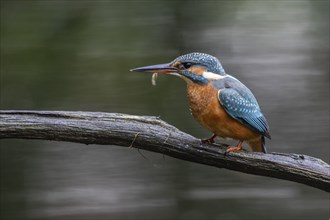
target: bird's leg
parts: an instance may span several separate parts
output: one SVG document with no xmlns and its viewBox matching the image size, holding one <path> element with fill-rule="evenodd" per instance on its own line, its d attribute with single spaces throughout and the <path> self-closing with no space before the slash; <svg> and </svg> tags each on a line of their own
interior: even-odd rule
<svg viewBox="0 0 330 220">
<path fill-rule="evenodd" d="M 237 145 L 236 147 L 232 146 L 228 146 L 226 152 L 227 153 L 234 151 L 238 151 L 242 150 L 243 146 L 243 141 L 240 141 Z"/>
<path fill-rule="evenodd" d="M 210 138 L 204 139 L 203 139 L 200 141 L 204 144 L 211 144 L 215 142 L 214 139 L 218 136 L 215 134 L 213 134 Z"/>
</svg>

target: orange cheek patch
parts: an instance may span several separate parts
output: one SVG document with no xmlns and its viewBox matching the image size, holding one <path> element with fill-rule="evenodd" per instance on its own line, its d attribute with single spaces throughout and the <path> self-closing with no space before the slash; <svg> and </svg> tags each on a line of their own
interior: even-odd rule
<svg viewBox="0 0 330 220">
<path fill-rule="evenodd" d="M 203 73 L 207 71 L 207 69 L 203 67 L 195 66 L 192 67 L 187 70 L 191 72 L 192 72 L 197 75 L 203 75 Z"/>
</svg>

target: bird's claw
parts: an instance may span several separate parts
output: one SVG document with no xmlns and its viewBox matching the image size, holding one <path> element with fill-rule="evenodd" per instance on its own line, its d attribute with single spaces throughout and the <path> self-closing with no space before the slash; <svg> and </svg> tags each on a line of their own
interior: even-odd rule
<svg viewBox="0 0 330 220">
<path fill-rule="evenodd" d="M 201 139 L 201 143 L 204 144 L 213 144 L 214 142 L 214 140 L 209 138 L 210 139 Z"/>
<path fill-rule="evenodd" d="M 230 152 L 237 151 L 241 151 L 243 148 L 243 142 L 241 142 L 236 146 L 228 146 L 225 152 L 225 156 L 226 155 Z"/>
<path fill-rule="evenodd" d="M 240 146 L 238 147 L 228 146 L 226 152 L 227 153 L 234 151 L 241 151 L 242 149 L 242 147 Z"/>
<path fill-rule="evenodd" d="M 215 133 L 214 135 L 213 133 L 212 137 L 205 139 L 201 139 L 201 143 L 204 144 L 213 144 L 215 141 L 214 140 L 216 137 Z"/>
</svg>

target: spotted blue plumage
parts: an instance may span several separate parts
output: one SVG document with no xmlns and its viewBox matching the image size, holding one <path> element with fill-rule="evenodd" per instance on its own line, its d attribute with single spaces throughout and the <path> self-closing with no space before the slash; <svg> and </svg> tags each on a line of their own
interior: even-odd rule
<svg viewBox="0 0 330 220">
<path fill-rule="evenodd" d="M 221 104 L 229 115 L 262 135 L 270 138 L 269 129 L 267 122 L 261 111 L 256 99 L 250 90 L 243 84 L 238 80 L 230 76 L 228 76 L 219 80 L 213 81 L 214 87 L 220 90 L 218 98 Z"/>
<path fill-rule="evenodd" d="M 208 54 L 196 52 L 192 52 L 194 53 L 191 53 L 180 56 L 173 61 L 173 63 L 177 62 L 178 61 L 182 63 L 185 62 L 190 62 L 194 64 L 194 65 L 198 65 L 205 66 L 208 70 L 210 72 L 217 73 L 215 74 L 225 75 L 225 72 L 219 60 L 215 57 Z"/>
<path fill-rule="evenodd" d="M 160 64 L 137 68 L 132 71 L 153 72 L 157 72 L 179 76 L 188 82 L 188 94 L 192 105 L 197 108 L 191 110 L 198 112 L 193 112 L 198 120 L 206 127 L 215 132 L 213 136 L 206 141 L 213 142 L 215 135 L 222 135 L 225 131 L 218 127 L 216 122 L 210 121 L 214 115 L 212 115 L 212 108 L 223 107 L 228 114 L 234 119 L 251 129 L 261 136 L 261 151 L 266 153 L 265 142 L 265 137 L 270 138 L 267 121 L 263 115 L 257 102 L 251 91 L 239 81 L 230 75 L 227 75 L 220 62 L 216 57 L 203 53 L 194 52 L 180 56 L 168 64 Z M 240 134 L 225 134 L 229 137 L 231 136 L 240 139 L 240 143 L 238 144 L 236 149 L 228 149 L 227 152 L 229 152 L 237 149 L 241 149 L 243 141 L 248 141 L 254 151 L 260 151 L 258 135 L 250 135 L 243 132 Z M 209 105 L 205 105 L 206 99 L 201 96 L 208 96 L 210 89 L 212 92 L 213 88 L 219 91 L 218 96 L 219 106 Z M 206 108 L 205 112 L 201 111 L 202 108 Z M 207 88 L 198 90 L 204 86 Z M 223 115 L 218 118 L 221 120 Z M 200 93 L 200 96 L 195 94 Z M 231 126 L 229 122 L 228 126 Z"/>
</svg>

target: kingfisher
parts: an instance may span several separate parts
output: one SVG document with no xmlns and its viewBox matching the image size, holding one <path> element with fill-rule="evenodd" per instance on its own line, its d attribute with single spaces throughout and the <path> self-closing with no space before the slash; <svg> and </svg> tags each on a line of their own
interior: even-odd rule
<svg viewBox="0 0 330 220">
<path fill-rule="evenodd" d="M 204 53 L 195 52 L 180 56 L 168 63 L 146 66 L 132 69 L 132 71 L 158 73 L 178 76 L 186 82 L 187 86 L 187 94 L 190 110 L 194 118 L 205 128 L 214 133 L 210 138 L 202 140 L 202 143 L 214 144 L 214 139 L 218 137 L 234 139 L 239 141 L 236 146 L 228 146 L 226 153 L 234 151 L 239 151 L 243 149 L 243 143 L 246 142 L 253 151 L 266 153 L 265 141 L 265 137 L 271 139 L 268 124 L 253 93 L 242 83 L 234 77 L 226 73 L 219 60 L 215 57 Z"/>
</svg>

